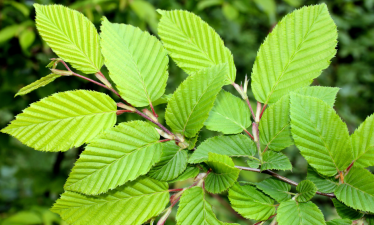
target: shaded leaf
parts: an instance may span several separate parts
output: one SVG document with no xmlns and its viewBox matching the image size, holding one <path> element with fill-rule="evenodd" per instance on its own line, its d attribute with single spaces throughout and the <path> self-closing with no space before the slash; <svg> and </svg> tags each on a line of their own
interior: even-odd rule
<svg viewBox="0 0 374 225">
<path fill-rule="evenodd" d="M 365 168 L 370 166 L 374 166 L 374 114 L 373 114 L 367 118 L 358 128 L 352 135 L 351 138 L 355 163 L 354 164 L 355 167 L 361 167 Z"/>
<path fill-rule="evenodd" d="M 188 179 L 190 178 L 194 178 L 198 175 L 200 170 L 198 169 L 200 168 L 189 166 L 187 166 L 186 170 L 180 175 L 176 178 L 170 181 L 167 182 L 170 183 L 174 183 L 179 181 L 183 181 Z"/>
<path fill-rule="evenodd" d="M 328 221 L 327 220 L 326 225 L 351 225 L 352 223 L 352 221 L 348 219 L 336 219 Z"/>
<path fill-rule="evenodd" d="M 263 155 L 263 163 L 261 166 L 261 170 L 292 170 L 292 166 L 289 160 L 285 155 L 281 153 L 275 152 L 268 150 L 270 151 L 266 151 Z"/>
<path fill-rule="evenodd" d="M 332 199 L 333 202 L 336 210 L 339 216 L 344 219 L 356 220 L 362 218 L 364 214 L 359 211 L 349 207 L 344 204 L 338 200 L 334 198 L 335 199 Z"/>
<path fill-rule="evenodd" d="M 312 167 L 308 166 L 307 179 L 313 182 L 316 186 L 319 191 L 325 193 L 330 193 L 334 192 L 337 187 L 339 183 L 339 180 L 332 177 L 331 178 L 327 177 L 325 177 L 317 173 Z"/>
<path fill-rule="evenodd" d="M 322 213 L 318 207 L 314 203 L 310 202 L 303 203 L 299 203 L 293 200 L 289 200 L 281 203 L 278 209 L 277 222 L 281 225 L 322 225 L 326 224 Z"/>
<path fill-rule="evenodd" d="M 261 190 L 272 198 L 279 202 L 285 201 L 291 198 L 290 194 L 289 193 L 291 189 L 291 185 L 281 181 L 275 178 L 271 177 L 264 180 L 256 184 L 257 188 Z"/>
</svg>

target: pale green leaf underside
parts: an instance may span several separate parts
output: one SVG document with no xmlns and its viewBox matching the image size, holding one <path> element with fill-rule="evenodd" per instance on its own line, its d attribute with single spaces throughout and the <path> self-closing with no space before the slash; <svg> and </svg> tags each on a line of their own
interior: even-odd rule
<svg viewBox="0 0 374 225">
<path fill-rule="evenodd" d="M 299 193 L 296 198 L 296 201 L 301 202 L 306 202 L 310 200 L 316 193 L 317 192 L 317 188 L 315 184 L 312 181 L 308 180 L 303 180 L 298 184 L 296 188 Z"/>
<path fill-rule="evenodd" d="M 302 203 L 298 203 L 293 200 L 289 200 L 281 203 L 278 209 L 277 219 L 278 225 L 324 225 L 326 224 L 322 213 L 318 207 L 314 203 L 310 202 Z"/>
<path fill-rule="evenodd" d="M 281 153 L 268 150 L 263 155 L 263 163 L 261 166 L 261 170 L 292 170 L 292 165 L 286 155 L 285 155 Z"/>
<path fill-rule="evenodd" d="M 335 191 L 335 194 L 338 200 L 339 200 L 348 206 L 352 207 L 352 208 L 373 213 L 374 213 L 374 175 L 367 170 L 362 168 L 357 168 L 353 167 L 345 178 L 344 183 L 339 185 Z"/>
<path fill-rule="evenodd" d="M 167 124 L 171 127 L 174 132 L 183 134 L 187 137 L 194 137 L 201 128 L 202 128 L 205 121 L 208 117 L 217 95 L 221 89 L 224 83 L 224 76 L 227 70 L 227 64 L 221 64 L 209 68 L 205 68 L 190 76 L 181 84 L 170 99 L 165 112 L 165 117 Z"/>
<path fill-rule="evenodd" d="M 357 167 L 361 167 L 365 168 L 370 166 L 374 166 L 374 114 L 373 114 L 367 118 L 352 135 L 351 138 L 355 163 L 353 164 Z"/>
<path fill-rule="evenodd" d="M 312 6 L 306 6 L 289 14 L 282 19 L 268 36 L 260 48 L 253 68 L 252 77 L 252 89 L 256 100 L 266 104 L 275 102 L 290 91 L 309 85 L 313 79 L 319 76 L 322 70 L 328 67 L 330 60 L 336 53 L 337 35 L 337 28 L 329 14 L 326 4 Z"/>
<path fill-rule="evenodd" d="M 209 160 L 205 162 L 212 171 L 208 175 L 205 180 L 205 187 L 208 192 L 213 193 L 220 193 L 226 190 L 232 186 L 236 181 L 239 176 L 240 170 L 236 168 L 234 163 L 230 157 L 226 155 L 222 155 L 214 153 L 209 153 L 208 159 Z"/>
<path fill-rule="evenodd" d="M 197 148 L 189 159 L 188 163 L 199 163 L 208 160 L 208 153 L 211 152 L 232 157 L 246 157 L 253 158 L 256 153 L 256 147 L 254 142 L 250 139 L 244 135 L 238 134 L 239 135 L 222 136 L 218 136 L 210 138 L 205 141 L 197 147 Z"/>
<path fill-rule="evenodd" d="M 204 124 L 207 129 L 221 132 L 225 134 L 235 134 L 240 133 L 251 125 L 251 113 L 247 105 L 239 98 L 226 91 L 222 90 L 218 95 L 216 99 L 213 107 L 209 114 L 208 118 Z"/>
<path fill-rule="evenodd" d="M 307 179 L 313 182 L 316 186 L 318 190 L 319 191 L 325 193 L 330 193 L 334 192 L 337 187 L 339 183 L 339 180 L 334 178 L 324 177 L 316 172 L 312 167 L 308 166 Z"/>
<path fill-rule="evenodd" d="M 326 225 L 351 225 L 352 223 L 352 221 L 348 219 L 336 219 L 328 221 L 327 220 Z"/>
<path fill-rule="evenodd" d="M 264 180 L 258 183 L 256 183 L 257 188 L 261 190 L 272 198 L 279 202 L 282 202 L 287 200 L 291 198 L 291 197 L 289 193 L 291 189 L 291 185 L 281 181 L 275 178 L 271 177 Z"/>
<path fill-rule="evenodd" d="M 178 225 L 189 225 L 193 224 L 204 225 L 223 225 L 224 223 L 218 220 L 213 212 L 212 207 L 205 199 L 205 194 L 204 190 L 200 187 L 192 187 L 192 188 L 185 190 L 180 200 L 179 206 L 176 218 Z"/>
<path fill-rule="evenodd" d="M 258 190 L 254 187 L 247 185 L 242 186 L 238 183 L 235 183 L 229 190 L 229 195 L 228 197 L 232 206 L 234 210 L 244 217 L 249 219 L 260 220 L 266 220 L 276 212 L 276 209 L 274 204 L 274 200 L 264 194 Z"/>
<path fill-rule="evenodd" d="M 169 202 L 169 195 L 167 183 L 144 177 L 141 177 L 136 180 L 100 196 L 88 196 L 73 192 L 67 191 L 61 195 L 61 198 L 57 200 L 51 210 L 61 216 L 63 220 L 70 224 L 83 225 L 89 224 L 92 225 L 100 225 L 121 224 L 136 225 L 144 223 L 149 219 L 161 213 Z"/>
<path fill-rule="evenodd" d="M 28 94 L 29 93 L 41 87 L 43 87 L 52 82 L 56 79 L 62 76 L 60 75 L 54 74 L 50 74 L 22 88 L 17 92 L 15 96 Z"/>
<path fill-rule="evenodd" d="M 260 135 L 260 139 L 262 143 L 268 146 L 268 148 L 274 151 L 280 151 L 293 144 L 290 127 L 290 96 L 288 93 L 274 104 L 267 108 L 260 121 L 259 126 Z M 326 87 L 316 86 L 308 87 L 301 88 L 293 92 L 301 95 L 315 97 L 325 101 L 328 105 L 333 106 L 335 101 L 336 96 L 339 88 Z"/>
<path fill-rule="evenodd" d="M 65 61 L 70 63 L 76 69 L 88 74 L 99 72 L 104 62 L 101 52 L 99 36 L 95 27 L 83 14 L 75 10 L 70 9 L 61 5 L 51 5 L 45 6 L 37 4 L 34 4 L 36 11 L 36 25 L 39 32 L 42 37 L 57 55 Z"/>
<path fill-rule="evenodd" d="M 336 174 L 338 170 L 342 171 L 346 169 L 352 161 L 353 159 L 348 130 L 346 125 L 336 113 L 333 108 L 321 100 L 316 98 L 303 96 L 296 94 L 291 94 L 291 132 L 296 145 L 310 165 L 323 175 L 332 176 Z"/>
<path fill-rule="evenodd" d="M 167 182 L 170 183 L 174 183 L 179 181 L 183 181 L 188 179 L 190 178 L 194 178 L 198 175 L 200 170 L 198 169 L 200 168 L 189 166 L 187 166 L 186 170 L 180 175 L 176 178 L 170 181 Z"/>
<path fill-rule="evenodd" d="M 158 11 L 162 16 L 158 26 L 158 34 L 172 59 L 188 74 L 190 75 L 204 68 L 220 64 L 227 63 L 228 69 L 224 75 L 226 79 L 226 84 L 234 83 L 236 75 L 236 69 L 234 64 L 233 57 L 229 49 L 225 47 L 222 40 L 212 27 L 211 27 L 199 17 L 192 13 L 181 10 L 164 11 L 160 10 Z"/>
<path fill-rule="evenodd" d="M 333 199 L 332 199 L 335 208 L 339 216 L 344 219 L 348 219 L 355 220 L 359 219 L 363 217 L 363 213 L 362 213 L 359 211 L 349 207 L 344 204 L 335 198 Z"/>
<path fill-rule="evenodd" d="M 148 175 L 153 178 L 159 180 L 164 181 L 168 181 L 178 177 L 187 167 L 187 152 L 178 146 L 172 141 L 163 144 L 163 150 L 161 159 L 150 171 Z"/>
<path fill-rule="evenodd" d="M 168 76 L 168 59 L 166 51 L 158 39 L 150 34 L 130 25 L 111 23 L 104 17 L 102 22 L 101 31 L 102 52 L 105 58 L 105 64 L 109 70 L 111 79 L 114 81 L 122 97 L 134 106 L 141 107 L 146 106 L 160 98 L 164 93 Z"/>
<path fill-rule="evenodd" d="M 91 195 L 95 195 L 106 192 L 130 181 L 134 180 L 141 175 L 145 174 L 161 159 L 162 151 L 162 146 L 159 141 L 159 135 L 155 129 L 148 123 L 140 121 L 132 121 L 125 123 L 121 123 L 117 126 L 109 129 L 97 137 L 86 147 L 75 164 L 64 187 L 66 190 L 78 192 Z"/>
<path fill-rule="evenodd" d="M 58 93 L 52 95 L 32 104 L 20 114 L 5 128 L 0 131 L 9 134 L 19 139 L 24 144 L 37 150 L 57 152 L 58 151 L 66 151 L 74 146 L 77 147 L 90 141 L 101 132 L 114 125 L 116 121 L 116 113 L 117 109 L 116 104 L 108 95 L 98 92 L 83 90 L 77 90 Z"/>
</svg>

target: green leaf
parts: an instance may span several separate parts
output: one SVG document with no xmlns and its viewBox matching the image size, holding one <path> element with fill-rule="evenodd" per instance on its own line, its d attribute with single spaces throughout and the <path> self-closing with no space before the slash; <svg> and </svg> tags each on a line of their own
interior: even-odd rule
<svg viewBox="0 0 374 225">
<path fill-rule="evenodd" d="M 374 225 L 374 215 L 368 215 L 365 217 L 367 222 L 368 222 L 368 225 Z"/>
<path fill-rule="evenodd" d="M 65 61 L 70 63 L 76 69 L 88 74 L 99 72 L 104 62 L 103 58 L 100 51 L 100 41 L 99 36 L 95 27 L 83 14 L 75 10 L 70 9 L 61 5 L 50 5 L 46 6 L 37 4 L 33 4 L 36 10 L 36 25 L 39 32 L 42 37 L 57 55 Z"/>
<path fill-rule="evenodd" d="M 187 151 L 182 149 L 173 142 L 172 141 L 163 144 L 163 151 L 161 159 L 149 172 L 149 176 L 155 179 L 163 181 L 168 181 L 178 177 L 187 167 Z"/>
<path fill-rule="evenodd" d="M 237 18 L 239 15 L 239 13 L 237 9 L 232 5 L 226 2 L 225 2 L 222 7 L 222 11 L 225 16 L 228 20 L 233 20 L 237 19 Z"/>
<path fill-rule="evenodd" d="M 199 17 L 192 13 L 181 10 L 175 10 L 169 11 L 157 10 L 162 16 L 158 26 L 158 33 L 164 45 L 172 59 L 188 74 L 190 75 L 202 69 L 216 65 L 227 63 L 229 69 L 224 73 L 226 80 L 226 84 L 230 84 L 235 81 L 236 73 L 236 69 L 234 64 L 233 57 L 229 49 L 225 47 L 222 40 L 212 27 L 211 27 Z"/>
<path fill-rule="evenodd" d="M 303 203 L 299 203 L 293 200 L 289 200 L 281 203 L 278 209 L 277 222 L 281 225 L 291 224 L 294 225 L 322 225 L 326 224 L 322 213 L 318 207 L 314 203 L 310 202 Z"/>
<path fill-rule="evenodd" d="M 30 55 L 30 53 L 28 49 L 31 46 L 35 39 L 35 32 L 33 30 L 29 29 L 24 29 L 19 35 L 19 42 L 23 52 L 27 55 Z"/>
<path fill-rule="evenodd" d="M 179 181 L 183 181 L 188 179 L 190 178 L 194 178 L 198 175 L 200 170 L 198 169 L 200 168 L 189 166 L 187 166 L 186 170 L 180 175 L 176 178 L 170 181 L 167 182 L 170 183 L 174 183 Z"/>
<path fill-rule="evenodd" d="M 182 196 L 180 200 L 179 206 L 176 218 L 178 225 L 189 225 L 193 224 L 206 225 L 221 225 L 225 224 L 217 219 L 212 209 L 212 206 L 207 202 L 205 198 L 205 194 L 204 190 L 200 187 L 193 187 L 184 191 Z"/>
<path fill-rule="evenodd" d="M 61 216 L 63 220 L 70 224 L 84 225 L 87 224 L 95 225 L 108 224 L 141 224 L 161 213 L 169 202 L 169 197 L 168 186 L 166 182 L 162 182 L 146 177 L 141 177 L 105 194 L 97 196 L 88 196 L 73 192 L 67 191 L 61 195 L 61 198 L 57 200 L 51 210 Z"/>
<path fill-rule="evenodd" d="M 74 146 L 78 147 L 85 143 L 87 143 L 103 131 L 111 127 L 115 124 L 117 107 L 115 102 L 107 95 L 102 93 L 84 90 L 77 90 L 58 93 L 52 95 L 37 102 L 32 104 L 20 114 L 5 128 L 0 131 L 9 134 L 19 139 L 24 144 L 37 150 L 57 152 L 58 151 L 66 151 Z"/>
<path fill-rule="evenodd" d="M 367 118 L 358 128 L 352 135 L 351 138 L 355 163 L 354 164 L 355 167 L 361 167 L 365 168 L 370 166 L 374 166 L 374 114 L 373 114 Z"/>
<path fill-rule="evenodd" d="M 344 219 L 356 220 L 362 218 L 364 214 L 359 211 L 349 207 L 344 204 L 338 200 L 334 198 L 335 199 L 332 199 L 333 202 L 336 210 L 339 216 Z"/>
<path fill-rule="evenodd" d="M 102 52 L 105 58 L 105 64 L 109 70 L 111 79 L 113 80 L 117 87 L 121 96 L 130 103 L 137 107 L 141 107 L 146 106 L 160 98 L 165 91 L 166 84 L 168 77 L 168 59 L 166 51 L 158 39 L 150 34 L 130 25 L 110 23 L 104 16 L 101 27 L 101 38 Z"/>
<path fill-rule="evenodd" d="M 261 143 L 265 144 L 268 148 L 274 151 L 280 151 L 294 143 L 291 137 L 290 118 L 290 95 L 286 95 L 266 109 L 259 124 L 260 138 Z M 311 87 L 307 87 L 301 88 L 293 92 L 301 95 L 315 97 L 320 99 L 324 101 L 331 106 L 333 106 L 335 101 L 336 96 L 339 88 L 324 87 L 316 86 Z"/>
<path fill-rule="evenodd" d="M 50 74 L 26 86 L 19 90 L 15 96 L 28 94 L 29 93 L 41 87 L 43 87 L 52 82 L 56 79 L 62 76 L 60 75 L 54 74 Z"/>
<path fill-rule="evenodd" d="M 278 152 L 274 152 L 269 150 L 263 154 L 263 163 L 261 166 L 261 170 L 292 170 L 292 166 L 288 158 L 283 154 Z"/>
<path fill-rule="evenodd" d="M 282 202 L 290 199 L 291 197 L 290 195 L 291 185 L 281 181 L 275 178 L 271 177 L 264 180 L 256 184 L 257 188 L 261 190 L 272 198 L 279 202 Z"/>
<path fill-rule="evenodd" d="M 276 212 L 276 209 L 274 204 L 274 200 L 264 194 L 255 188 L 249 185 L 240 186 L 240 183 L 235 183 L 229 190 L 229 195 L 228 197 L 232 206 L 234 210 L 244 217 L 248 219 L 261 220 L 266 220 Z"/>
<path fill-rule="evenodd" d="M 306 6 L 289 14 L 282 19 L 268 36 L 260 48 L 255 62 L 253 67 L 252 78 L 252 89 L 256 100 L 266 104 L 270 103 L 274 103 L 287 93 L 298 88 L 310 85 L 314 78 L 318 77 L 323 69 L 327 68 L 330 63 L 331 58 L 335 55 L 337 42 L 337 28 L 329 14 L 326 4 L 311 6 Z"/>
<path fill-rule="evenodd" d="M 2 43 L 8 41 L 8 40 L 13 38 L 22 27 L 22 26 L 18 24 L 13 24 L 15 25 L 6 26 L 8 27 L 3 27 L 0 31 L 0 43 Z"/>
<path fill-rule="evenodd" d="M 207 160 L 210 152 L 228 156 L 233 157 L 246 157 L 253 158 L 256 153 L 256 147 L 254 142 L 250 139 L 244 135 L 238 134 L 239 135 L 221 136 L 216 136 L 208 139 L 199 145 L 192 155 L 189 159 L 188 163 L 199 163 Z"/>
<path fill-rule="evenodd" d="M 20 211 L 15 214 L 6 218 L 3 220 L 2 221 L 1 225 L 31 225 L 44 224 L 40 214 L 36 212 L 30 211 Z"/>
<path fill-rule="evenodd" d="M 205 68 L 190 76 L 182 83 L 174 93 L 167 106 L 165 114 L 165 118 L 167 123 L 172 129 L 174 132 L 183 134 L 187 137 L 194 137 L 201 128 L 202 128 L 205 121 L 209 116 L 209 112 L 212 108 L 217 95 L 221 89 L 224 83 L 224 73 L 226 75 L 227 67 L 224 63 L 210 68 Z"/>
<path fill-rule="evenodd" d="M 226 155 L 222 155 L 214 153 L 209 153 L 208 161 L 205 162 L 212 171 L 208 175 L 205 180 L 205 187 L 208 192 L 213 193 L 220 193 L 226 190 L 232 186 L 235 182 L 239 176 L 240 170 L 236 168 L 234 163 L 230 157 Z"/>
<path fill-rule="evenodd" d="M 207 129 L 221 132 L 225 134 L 235 134 L 240 133 L 251 125 L 251 113 L 247 105 L 239 98 L 226 91 L 222 90 L 218 95 L 211 111 L 210 111 L 208 119 L 204 123 Z"/>
<path fill-rule="evenodd" d="M 172 94 L 165 94 L 158 99 L 153 102 L 152 103 L 153 106 L 158 106 L 156 105 L 164 104 L 168 103 L 172 96 Z"/>
<path fill-rule="evenodd" d="M 260 161 L 256 158 L 257 159 L 250 159 L 246 161 L 249 167 L 257 169 L 260 165 Z"/>
<path fill-rule="evenodd" d="M 345 177 L 344 183 L 340 184 L 335 191 L 335 194 L 338 200 L 339 200 L 348 206 L 353 207 L 351 208 L 369 212 L 374 213 L 374 175 L 367 170 L 366 169 L 353 167 Z"/>
<path fill-rule="evenodd" d="M 326 225 L 351 225 L 352 223 L 352 221 L 348 219 L 336 219 L 328 221 L 327 220 Z"/>
<path fill-rule="evenodd" d="M 299 193 L 296 198 L 296 201 L 301 202 L 307 202 L 315 195 L 317 191 L 317 187 L 316 186 L 312 181 L 308 180 L 303 180 L 297 185 L 296 189 Z"/>
<path fill-rule="evenodd" d="M 140 121 L 130 121 L 132 122 L 122 123 L 115 127 L 109 129 L 97 137 L 86 147 L 75 164 L 64 187 L 66 190 L 78 192 L 90 195 L 95 195 L 106 192 L 130 181 L 134 180 L 138 177 L 145 174 L 161 159 L 162 151 L 162 145 L 159 141 L 160 136 L 153 126 L 148 123 Z"/>
<path fill-rule="evenodd" d="M 300 149 L 301 153 L 311 166 L 315 168 L 320 173 L 327 176 L 334 176 L 339 170 L 343 171 L 349 166 L 353 159 L 351 148 L 351 143 L 349 139 L 349 133 L 346 125 L 336 113 L 333 108 L 321 100 L 316 98 L 303 96 L 296 94 L 291 94 L 291 130 L 296 146 Z"/>
<path fill-rule="evenodd" d="M 313 182 L 316 186 L 318 190 L 319 191 L 325 193 L 333 193 L 339 184 L 339 180 L 334 178 L 335 177 L 328 178 L 330 177 L 325 177 L 317 173 L 312 167 L 308 166 L 307 179 Z"/>
</svg>

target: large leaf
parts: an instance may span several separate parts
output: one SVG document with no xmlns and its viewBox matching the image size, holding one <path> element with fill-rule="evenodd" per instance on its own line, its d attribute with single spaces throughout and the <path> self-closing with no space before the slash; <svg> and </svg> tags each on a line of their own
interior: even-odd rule
<svg viewBox="0 0 374 225">
<path fill-rule="evenodd" d="M 354 165 L 357 167 L 361 167 L 365 168 L 370 166 L 374 166 L 374 114 L 373 114 L 367 118 L 352 135 L 351 138 L 353 150 L 353 153 L 355 161 Z"/>
<path fill-rule="evenodd" d="M 141 175 L 145 174 L 160 160 L 162 153 L 162 145 L 158 141 L 160 136 L 150 123 L 139 121 L 130 121 L 132 122 L 122 123 L 108 130 L 94 139 L 86 148 L 82 153 L 74 166 L 64 187 L 67 190 L 92 195 L 103 193 L 127 182 L 135 179 Z"/>
<path fill-rule="evenodd" d="M 335 191 L 335 194 L 338 200 L 339 200 L 348 206 L 353 207 L 351 208 L 356 209 L 369 212 L 374 213 L 374 175 L 367 170 L 362 168 L 357 168 L 353 167 L 345 178 L 343 183 L 339 185 Z"/>
<path fill-rule="evenodd" d="M 244 135 L 238 134 L 239 135 L 223 136 L 216 136 L 208 139 L 198 146 L 197 148 L 189 159 L 188 163 L 199 163 L 207 160 L 209 152 L 225 155 L 232 157 L 246 157 L 253 158 L 256 153 L 256 146 L 254 142 L 250 139 Z"/>
<path fill-rule="evenodd" d="M 325 193 L 330 193 L 334 192 L 337 187 L 339 183 L 339 180 L 334 178 L 335 177 L 325 177 L 317 173 L 312 167 L 308 166 L 307 175 L 307 179 L 313 182 L 316 186 L 318 190 L 319 191 Z"/>
<path fill-rule="evenodd" d="M 100 48 L 100 41 L 99 36 L 95 27 L 83 14 L 79 12 L 60 5 L 51 5 L 45 6 L 37 4 L 34 4 L 36 11 L 36 25 L 39 33 L 57 55 L 65 61 L 69 62 L 75 68 L 85 73 L 94 73 L 99 72 L 104 62 Z"/>
<path fill-rule="evenodd" d="M 116 104 L 108 95 L 98 92 L 81 90 L 57 93 L 32 104 L 20 114 L 5 128 L 1 130 L 1 132 L 10 134 L 18 139 L 26 145 L 40 151 L 65 151 L 75 146 L 77 147 L 90 141 L 101 132 L 114 125 L 116 121 L 116 113 L 117 109 Z"/>
<path fill-rule="evenodd" d="M 335 198 L 331 200 L 333 201 L 333 203 L 338 214 L 341 218 L 346 219 L 355 220 L 359 219 L 363 217 L 363 213 L 362 213 L 359 211 L 349 207 L 344 204 Z"/>
<path fill-rule="evenodd" d="M 61 75 L 55 74 L 50 74 L 24 87 L 17 92 L 15 96 L 28 94 L 29 93 L 41 87 L 43 87 L 52 82 L 56 79 L 60 77 L 61 77 Z"/>
<path fill-rule="evenodd" d="M 57 200 L 51 210 L 61 216 L 63 220 L 70 224 L 84 225 L 89 224 L 93 225 L 112 224 L 122 224 L 135 225 L 144 223 L 149 219 L 161 213 L 169 202 L 169 195 L 167 183 L 158 181 L 147 177 L 142 177 L 138 179 L 100 196 L 88 196 L 73 192 L 67 191 L 61 195 L 61 198 Z"/>
<path fill-rule="evenodd" d="M 174 132 L 180 133 L 188 137 L 194 137 L 201 128 L 202 128 L 205 121 L 209 116 L 209 112 L 213 106 L 216 97 L 224 83 L 225 75 L 227 71 L 227 64 L 221 64 L 209 68 L 205 68 L 190 76 L 181 84 L 170 99 L 165 114 L 166 123 L 171 127 Z"/>
<path fill-rule="evenodd" d="M 205 68 L 220 64 L 227 63 L 228 69 L 224 74 L 227 84 L 235 82 L 236 73 L 236 69 L 234 64 L 233 57 L 229 49 L 225 47 L 223 42 L 217 33 L 205 22 L 201 18 L 190 12 L 179 10 L 166 11 L 158 10 L 158 11 L 162 16 L 158 26 L 158 33 L 165 47 L 172 58 L 186 73 L 191 74 Z"/>
<path fill-rule="evenodd" d="M 316 193 L 317 192 L 317 188 L 313 182 L 309 180 L 303 180 L 298 184 L 296 188 L 299 193 L 296 197 L 296 201 L 301 202 L 306 202 L 310 200 Z"/>
<path fill-rule="evenodd" d="M 244 217 L 249 219 L 262 220 L 266 220 L 276 212 L 276 209 L 274 204 L 274 200 L 264 194 L 260 191 L 255 188 L 255 187 L 248 185 L 241 186 L 239 183 L 235 183 L 229 190 L 229 199 L 234 210 Z"/>
<path fill-rule="evenodd" d="M 290 118 L 290 95 L 287 94 L 279 100 L 274 104 L 267 108 L 260 121 L 259 125 L 260 139 L 261 143 L 265 144 L 268 148 L 274 151 L 280 151 L 294 143 L 291 137 Z M 324 87 L 317 86 L 307 87 L 301 88 L 293 92 L 302 95 L 309 96 L 318 98 L 324 101 L 331 106 L 333 106 L 335 101 L 336 96 L 339 88 Z"/>
<path fill-rule="evenodd" d="M 278 152 L 270 151 L 271 150 L 267 151 L 263 154 L 263 163 L 261 166 L 261 170 L 292 170 L 292 165 L 286 155 L 283 154 Z"/>
<path fill-rule="evenodd" d="M 149 173 L 149 176 L 155 179 L 164 181 L 168 181 L 173 179 L 177 177 L 186 169 L 187 165 L 187 151 L 182 149 L 177 145 L 173 141 L 163 144 L 162 156 L 160 161 L 153 167 Z"/>
<path fill-rule="evenodd" d="M 205 180 L 205 187 L 208 192 L 215 193 L 220 193 L 226 190 L 233 185 L 239 176 L 240 170 L 236 168 L 234 163 L 230 157 L 226 155 L 222 155 L 214 153 L 209 153 L 208 161 L 205 162 L 212 171 L 208 175 Z"/>
<path fill-rule="evenodd" d="M 235 134 L 240 133 L 244 130 L 251 125 L 251 113 L 248 107 L 243 100 L 239 98 L 226 91 L 222 90 L 218 95 L 211 111 L 210 111 L 208 119 L 204 122 L 207 129 L 221 132 L 225 134 Z"/>
<path fill-rule="evenodd" d="M 272 177 L 264 180 L 258 183 L 256 183 L 257 188 L 261 190 L 272 198 L 279 202 L 281 202 L 290 199 L 291 197 L 290 195 L 291 185 Z"/>
<path fill-rule="evenodd" d="M 278 209 L 277 222 L 281 225 L 324 225 L 326 224 L 322 213 L 319 209 L 314 203 L 310 202 L 303 203 L 299 203 L 293 200 L 289 200 L 281 203 Z"/>
<path fill-rule="evenodd" d="M 255 96 L 256 100 L 266 104 L 276 102 L 284 95 L 291 91 L 301 87 L 308 86 L 314 79 L 320 75 L 322 70 L 328 67 L 330 60 L 336 53 L 337 35 L 337 28 L 329 14 L 327 7 L 324 3 L 319 5 L 304 7 L 289 14 L 282 19 L 268 36 L 260 48 L 253 68 L 252 77 L 252 89 Z"/>
<path fill-rule="evenodd" d="M 348 130 L 346 125 L 331 107 L 321 100 L 313 97 L 309 97 L 296 94 L 291 94 L 291 130 L 296 146 L 300 149 L 301 153 L 312 167 L 313 167 L 320 173 L 327 176 L 333 176 L 339 171 L 343 171 L 349 166 L 353 159 Z"/>
<path fill-rule="evenodd" d="M 212 207 L 205 199 L 205 194 L 204 190 L 200 187 L 192 187 L 192 188 L 185 190 L 180 200 L 179 206 L 176 218 L 178 225 L 189 225 L 193 224 L 204 225 L 221 225 L 225 224 L 217 219 L 212 209 Z"/>
<path fill-rule="evenodd" d="M 156 37 L 150 35 L 150 34 L 130 25 L 111 23 L 104 17 L 102 22 L 101 31 L 102 51 L 105 58 L 105 64 L 109 70 L 111 78 L 117 86 L 121 96 L 134 106 L 140 107 L 148 105 L 162 96 L 165 90 L 168 74 L 168 59 L 166 51 Z"/>
</svg>

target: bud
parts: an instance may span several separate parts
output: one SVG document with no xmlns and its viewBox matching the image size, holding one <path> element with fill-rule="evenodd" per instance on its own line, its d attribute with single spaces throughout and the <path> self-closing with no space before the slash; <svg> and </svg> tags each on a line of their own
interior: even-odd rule
<svg viewBox="0 0 374 225">
<path fill-rule="evenodd" d="M 166 211 L 165 213 L 160 219 L 157 224 L 158 225 L 164 225 L 164 224 L 169 216 L 172 210 L 172 207 L 169 207 Z"/>
<path fill-rule="evenodd" d="M 253 122 L 252 125 L 252 131 L 254 139 L 254 142 L 258 142 L 259 141 L 258 134 L 258 127 L 257 123 Z"/>
<path fill-rule="evenodd" d="M 257 106 L 256 113 L 255 122 L 258 123 L 260 122 L 260 116 L 262 108 L 262 106 L 260 102 L 257 102 Z"/>
<path fill-rule="evenodd" d="M 174 135 L 176 135 L 176 136 L 180 141 L 181 142 L 185 142 L 184 136 L 182 134 L 178 133 Z"/>
<path fill-rule="evenodd" d="M 59 75 L 65 76 L 69 76 L 73 75 L 73 72 L 71 71 L 67 71 L 56 69 L 49 69 L 53 72 L 52 73 Z"/>
<path fill-rule="evenodd" d="M 184 149 L 188 148 L 189 144 L 188 143 L 184 141 L 185 142 L 178 142 L 178 146 L 182 148 L 183 149 Z"/>
<path fill-rule="evenodd" d="M 170 139 L 173 140 L 176 138 L 172 135 L 170 135 L 162 130 L 157 128 L 155 128 L 156 130 L 160 135 L 161 136 L 166 139 Z"/>
<path fill-rule="evenodd" d="M 158 121 L 157 117 L 153 116 L 155 115 L 153 114 L 147 109 L 143 109 L 142 111 L 155 122 L 159 123 L 158 122 Z"/>
<path fill-rule="evenodd" d="M 111 89 L 112 89 L 112 85 L 110 83 L 105 77 L 103 74 L 99 73 L 95 73 L 95 76 L 106 86 Z"/>
<path fill-rule="evenodd" d="M 136 110 L 135 108 L 127 105 L 123 103 L 117 103 L 117 106 L 124 109 L 129 110 L 133 112 L 137 111 Z"/>
</svg>

